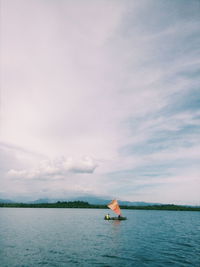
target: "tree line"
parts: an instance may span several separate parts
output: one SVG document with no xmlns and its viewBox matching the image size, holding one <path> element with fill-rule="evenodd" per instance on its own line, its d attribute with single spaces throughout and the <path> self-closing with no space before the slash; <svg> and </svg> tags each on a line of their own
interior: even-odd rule
<svg viewBox="0 0 200 267">
<path fill-rule="evenodd" d="M 101 209 L 105 209 L 109 208 L 105 205 L 90 204 L 90 203 L 82 201 L 75 201 L 63 202 L 59 201 L 55 203 L 0 203 L 0 207 L 19 208 L 93 208 L 97 209 L 97 208 Z M 196 207 L 179 205 L 169 204 L 162 204 L 160 205 L 137 206 L 128 206 L 124 205 L 120 206 L 121 209 L 138 210 L 161 210 L 190 211 L 200 211 L 200 207 L 198 206 Z"/>
</svg>

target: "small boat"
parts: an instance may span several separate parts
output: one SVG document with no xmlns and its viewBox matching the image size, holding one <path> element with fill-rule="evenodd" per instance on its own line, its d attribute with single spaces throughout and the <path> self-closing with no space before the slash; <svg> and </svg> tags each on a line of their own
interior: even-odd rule
<svg viewBox="0 0 200 267">
<path fill-rule="evenodd" d="M 122 216 L 118 217 L 111 217 L 107 218 L 105 215 L 104 220 L 127 220 L 127 218 L 125 217 L 120 217 Z"/>
<path fill-rule="evenodd" d="M 111 203 L 110 202 L 107 206 L 119 216 L 117 217 L 110 217 L 110 216 L 108 213 L 104 218 L 104 220 L 126 220 L 127 218 L 122 216 L 122 214 L 118 203 L 117 200 L 112 200 Z"/>
</svg>

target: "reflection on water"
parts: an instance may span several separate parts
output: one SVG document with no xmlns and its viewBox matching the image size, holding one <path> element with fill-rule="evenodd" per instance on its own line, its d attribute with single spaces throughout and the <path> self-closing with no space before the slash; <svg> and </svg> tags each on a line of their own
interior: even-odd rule
<svg viewBox="0 0 200 267">
<path fill-rule="evenodd" d="M 113 223 L 114 226 L 119 226 L 120 225 L 122 221 L 118 220 L 114 220 Z"/>
</svg>

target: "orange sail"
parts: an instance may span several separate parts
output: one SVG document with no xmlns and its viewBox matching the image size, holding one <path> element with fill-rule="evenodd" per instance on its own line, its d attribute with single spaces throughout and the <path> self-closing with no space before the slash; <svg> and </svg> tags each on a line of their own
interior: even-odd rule
<svg viewBox="0 0 200 267">
<path fill-rule="evenodd" d="M 107 205 L 110 209 L 114 211 L 116 214 L 121 215 L 121 211 L 118 203 L 117 200 L 113 200 L 112 202 Z"/>
</svg>

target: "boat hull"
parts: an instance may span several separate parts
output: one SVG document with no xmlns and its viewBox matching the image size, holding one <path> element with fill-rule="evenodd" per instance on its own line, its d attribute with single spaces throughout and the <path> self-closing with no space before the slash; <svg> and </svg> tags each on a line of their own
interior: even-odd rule
<svg viewBox="0 0 200 267">
<path fill-rule="evenodd" d="M 117 217 L 112 217 L 108 218 L 104 217 L 104 220 L 127 220 L 127 218 L 125 217 L 119 217 L 121 218 Z"/>
</svg>

